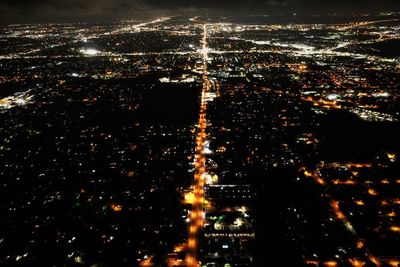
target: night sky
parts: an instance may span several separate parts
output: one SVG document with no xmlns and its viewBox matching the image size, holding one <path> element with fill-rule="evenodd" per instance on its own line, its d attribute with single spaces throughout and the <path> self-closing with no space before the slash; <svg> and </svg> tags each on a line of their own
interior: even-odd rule
<svg viewBox="0 0 400 267">
<path fill-rule="evenodd" d="M 255 9 L 259 12 L 273 13 L 279 11 L 292 12 L 363 11 L 390 10 L 400 10 L 400 0 L 337 0 L 333 1 L 319 0 L 196 0 L 110 0 L 0 0 L 0 20 L 2 23 L 23 22 L 31 22 L 56 19 L 65 20 L 70 20 L 94 17 L 101 18 L 127 18 L 129 17 L 180 14 L 184 14 L 188 12 L 206 12 L 226 14 L 230 12 L 236 13 L 243 12 L 254 12 Z"/>
</svg>

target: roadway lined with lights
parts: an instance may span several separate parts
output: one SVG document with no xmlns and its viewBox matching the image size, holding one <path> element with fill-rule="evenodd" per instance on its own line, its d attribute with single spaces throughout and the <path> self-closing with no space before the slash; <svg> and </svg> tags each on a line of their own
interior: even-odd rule
<svg viewBox="0 0 400 267">
<path fill-rule="evenodd" d="M 366 244 L 363 238 L 361 238 L 348 218 L 342 210 L 340 206 L 340 202 L 333 197 L 331 193 L 329 193 L 329 187 L 325 179 L 321 176 L 319 171 L 309 171 L 304 167 L 300 169 L 306 177 L 312 178 L 318 184 L 325 188 L 324 192 L 324 197 L 329 200 L 329 204 L 331 209 L 337 220 L 341 222 L 350 233 L 358 239 L 357 243 L 356 245 L 357 249 L 364 249 L 366 257 L 373 263 L 378 267 L 382 267 L 382 262 L 368 249 Z M 352 267 L 363 267 L 366 263 L 360 259 L 356 258 L 348 259 L 348 260 Z M 367 164 L 347 164 L 347 167 L 367 167 L 369 168 L 373 165 Z M 335 261 L 324 262 L 326 266 L 331 266 L 335 267 L 339 264 Z M 311 260 L 306 260 L 306 264 L 319 264 L 319 262 L 309 261 Z M 373 194 L 375 191 L 370 189 L 368 194 Z M 342 184 L 355 184 L 354 180 L 352 183 L 345 182 Z M 332 166 L 336 166 L 336 164 L 332 164 Z M 364 205 L 362 201 L 362 205 Z"/>
<path fill-rule="evenodd" d="M 207 60 L 208 56 L 207 41 L 207 27 L 205 24 L 203 27 L 202 52 L 203 59 L 202 78 L 202 84 L 201 103 L 199 115 L 198 126 L 196 137 L 195 160 L 195 171 L 193 188 L 194 198 L 189 224 L 187 245 L 186 258 L 186 263 L 187 267 L 195 267 L 199 266 L 197 255 L 200 232 L 204 222 L 203 206 L 204 200 L 204 187 L 206 170 L 205 165 L 206 160 L 205 155 L 206 132 L 207 124 L 206 118 L 207 104 L 207 92 L 210 86 L 207 74 Z"/>
</svg>

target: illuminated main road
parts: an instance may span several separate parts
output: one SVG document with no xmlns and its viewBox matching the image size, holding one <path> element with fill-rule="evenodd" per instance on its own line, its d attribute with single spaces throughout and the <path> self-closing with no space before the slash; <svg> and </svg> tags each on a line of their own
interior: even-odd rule
<svg viewBox="0 0 400 267">
<path fill-rule="evenodd" d="M 203 212 L 204 194 L 204 177 L 206 172 L 205 161 L 206 161 L 205 154 L 205 148 L 207 121 L 206 122 L 207 102 L 207 94 L 210 84 L 207 75 L 207 60 L 208 56 L 207 39 L 207 27 L 205 24 L 203 27 L 202 52 L 203 60 L 202 73 L 202 84 L 201 103 L 198 124 L 198 129 L 196 135 L 195 162 L 195 172 L 193 188 L 194 199 L 190 216 L 188 235 L 186 259 L 186 265 L 189 267 L 199 266 L 197 255 L 200 231 L 203 225 L 204 216 Z"/>
</svg>

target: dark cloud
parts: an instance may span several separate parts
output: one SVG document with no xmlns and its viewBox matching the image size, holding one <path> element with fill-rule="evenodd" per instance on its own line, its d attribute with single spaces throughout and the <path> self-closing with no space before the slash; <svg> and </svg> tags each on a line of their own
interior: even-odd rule
<svg viewBox="0 0 400 267">
<path fill-rule="evenodd" d="M 321 0 L 195 0 L 97 0 L 0 0 L 0 19 L 3 23 L 19 21 L 32 21 L 40 19 L 44 20 L 61 19 L 87 18 L 92 17 L 118 17 L 137 16 L 158 13 L 183 13 L 188 10 L 195 11 L 207 11 L 222 12 L 254 10 L 260 11 L 271 12 L 276 10 L 303 11 L 357 10 L 400 9 L 400 0 L 337 0 L 333 1 Z"/>
</svg>

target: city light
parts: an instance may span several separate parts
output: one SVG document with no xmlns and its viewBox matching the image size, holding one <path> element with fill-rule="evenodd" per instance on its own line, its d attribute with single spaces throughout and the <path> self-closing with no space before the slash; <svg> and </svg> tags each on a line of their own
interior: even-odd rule
<svg viewBox="0 0 400 267">
<path fill-rule="evenodd" d="M 309 0 L 285 1 L 289 16 L 272 13 L 278 5 L 253 1 L 244 4 L 239 16 L 219 13 L 223 8 L 201 10 L 200 6 L 215 5 L 210 2 L 188 7 L 186 2 L 144 5 L 130 1 L 119 5 L 107 0 L 98 1 L 96 8 L 90 2 L 75 9 L 76 4 L 62 5 L 64 10 L 51 9 L 51 17 L 45 9 L 58 4 L 61 0 L 43 6 L 37 1 L 24 7 L 24 16 L 12 15 L 13 21 L 34 19 L 29 13 L 46 16 L 63 23 L 3 23 L 1 30 L 0 72 L 0 115 L 2 119 L 0 151 L 0 226 L 0 266 L 11 266 L 208 266 L 306 266 L 327 267 L 398 266 L 400 261 L 399 193 L 400 113 L 399 12 L 387 8 L 368 11 L 369 6 L 357 11 L 348 10 L 345 3 L 340 3 L 341 10 L 318 9 L 318 4 L 328 8 L 329 2 L 313 3 L 313 14 L 289 8 Z M 57 15 L 72 11 L 75 15 L 57 19 Z M 5 13 L 15 10 L 21 3 L 16 1 Z M 85 21 L 85 10 L 94 18 Z M 265 8 L 250 9 L 258 5 Z"/>
<path fill-rule="evenodd" d="M 81 49 L 80 52 L 85 55 L 90 56 L 95 56 L 100 54 L 101 52 L 99 50 L 92 48 L 84 48 L 86 49 Z"/>
</svg>

